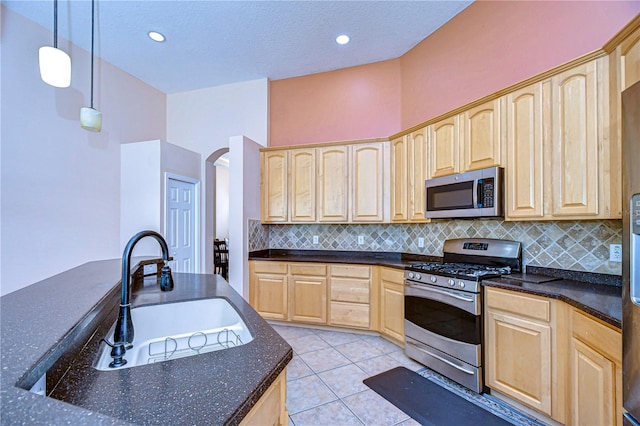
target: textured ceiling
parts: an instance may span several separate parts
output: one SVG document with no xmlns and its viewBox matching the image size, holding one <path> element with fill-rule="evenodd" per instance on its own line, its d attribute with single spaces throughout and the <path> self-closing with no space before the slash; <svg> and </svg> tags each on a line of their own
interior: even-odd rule
<svg viewBox="0 0 640 426">
<path fill-rule="evenodd" d="M 173 93 L 262 78 L 281 79 L 391 59 L 402 55 L 470 4 L 471 1 L 195 1 L 188 0 L 140 1 L 97 0 L 96 5 L 96 55 L 166 93 Z M 90 34 L 91 2 L 87 0 L 58 0 L 58 35 L 85 49 L 90 50 Z M 15 0 L 1 0 L 6 7 L 49 29 L 53 28 L 53 1 Z M 161 31 L 167 38 L 164 43 L 154 43 L 146 35 L 149 30 Z M 335 36 L 347 33 L 353 41 L 344 47 L 335 43 Z"/>
</svg>

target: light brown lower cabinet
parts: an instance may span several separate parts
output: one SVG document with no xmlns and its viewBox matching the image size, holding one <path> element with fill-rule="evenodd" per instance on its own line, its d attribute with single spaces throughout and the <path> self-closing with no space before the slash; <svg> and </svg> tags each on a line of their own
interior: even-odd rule
<svg viewBox="0 0 640 426">
<path fill-rule="evenodd" d="M 281 262 L 263 262 L 249 261 L 250 285 L 250 293 L 249 297 L 251 306 L 265 319 L 288 320 L 289 311 L 288 302 L 288 267 L 287 263 Z"/>
<path fill-rule="evenodd" d="M 286 368 L 276 379 L 254 406 L 247 415 L 240 423 L 241 426 L 284 426 L 288 425 L 288 412 L 285 405 L 286 399 Z"/>
<path fill-rule="evenodd" d="M 380 285 L 381 289 L 380 308 L 380 332 L 400 344 L 404 346 L 404 274 L 402 270 L 392 268 L 380 267 Z"/>
<path fill-rule="evenodd" d="M 378 330 L 379 318 L 379 288 L 378 267 L 363 265 L 259 261 L 249 261 L 250 280 L 249 299 L 252 306 L 263 318 L 304 323 L 327 325 L 374 330 Z"/>
<path fill-rule="evenodd" d="M 330 314 L 329 324 L 334 325 L 367 329 L 375 328 L 372 312 L 372 306 L 377 303 L 371 303 L 374 295 L 372 288 L 373 280 L 372 267 L 368 266 L 340 264 L 329 266 L 330 274 L 330 304 L 329 308 Z"/>
<path fill-rule="evenodd" d="M 289 319 L 294 321 L 323 324 L 327 324 L 327 308 L 326 304 L 327 282 L 326 274 L 327 268 L 324 264 L 300 263 L 289 265 L 289 292 L 290 297 L 289 314 Z"/>
<path fill-rule="evenodd" d="M 620 331 L 588 315 L 573 309 L 571 315 L 570 370 L 571 374 L 570 393 L 570 425 L 622 425 L 622 371 L 621 366 L 622 340 Z"/>
<path fill-rule="evenodd" d="M 562 327 L 565 315 L 564 304 L 553 300 L 531 295 L 487 287 L 485 291 L 485 378 L 487 386 L 561 423 L 565 423 L 565 363 L 560 357 L 566 350 L 564 327 Z"/>
</svg>

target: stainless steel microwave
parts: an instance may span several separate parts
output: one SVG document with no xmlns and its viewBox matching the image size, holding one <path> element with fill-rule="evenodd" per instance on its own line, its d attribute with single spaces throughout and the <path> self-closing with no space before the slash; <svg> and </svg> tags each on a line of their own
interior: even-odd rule
<svg viewBox="0 0 640 426">
<path fill-rule="evenodd" d="M 426 180 L 426 211 L 425 216 L 431 218 L 461 218 L 504 217 L 504 169 L 500 167 L 487 168 L 453 175 L 440 177 Z"/>
</svg>

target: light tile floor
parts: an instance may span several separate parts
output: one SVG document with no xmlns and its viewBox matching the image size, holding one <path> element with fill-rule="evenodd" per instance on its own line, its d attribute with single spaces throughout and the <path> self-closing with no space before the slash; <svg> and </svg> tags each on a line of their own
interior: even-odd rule
<svg viewBox="0 0 640 426">
<path fill-rule="evenodd" d="M 294 351 L 294 356 L 287 368 L 287 406 L 290 417 L 290 424 L 295 426 L 314 425 L 371 425 L 380 426 L 403 425 L 420 425 L 407 415 L 362 383 L 364 379 L 398 366 L 404 366 L 414 371 L 420 370 L 424 367 L 405 356 L 402 348 L 376 335 L 361 334 L 349 332 L 288 326 L 273 324 L 273 328 L 291 345 Z"/>
</svg>

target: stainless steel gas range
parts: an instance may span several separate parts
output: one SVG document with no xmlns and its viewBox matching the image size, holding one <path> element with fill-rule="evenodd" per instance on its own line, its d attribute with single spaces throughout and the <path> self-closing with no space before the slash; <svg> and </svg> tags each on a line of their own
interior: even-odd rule
<svg viewBox="0 0 640 426">
<path fill-rule="evenodd" d="M 443 262 L 414 263 L 407 267 L 405 273 L 405 353 L 410 357 L 449 378 L 477 392 L 483 391 L 482 352 L 483 316 L 481 280 L 522 271 L 521 243 L 508 240 L 486 239 L 454 239 L 445 241 L 443 249 Z"/>
</svg>

